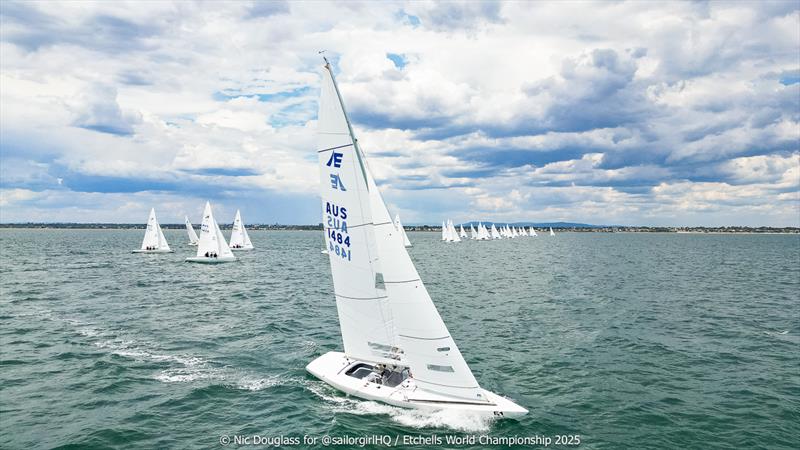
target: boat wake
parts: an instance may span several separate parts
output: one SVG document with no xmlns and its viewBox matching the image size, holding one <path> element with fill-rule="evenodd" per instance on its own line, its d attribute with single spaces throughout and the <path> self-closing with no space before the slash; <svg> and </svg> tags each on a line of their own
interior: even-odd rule
<svg viewBox="0 0 800 450">
<path fill-rule="evenodd" d="M 451 410 L 429 411 L 396 407 L 386 404 L 344 396 L 323 382 L 309 381 L 305 386 L 309 391 L 325 401 L 333 412 L 358 415 L 386 415 L 393 421 L 404 426 L 417 429 L 432 428 L 446 428 L 451 430 L 467 432 L 488 432 L 495 419 L 477 414 L 461 411 Z"/>
<path fill-rule="evenodd" d="M 166 383 L 187 383 L 199 381 L 212 383 L 249 391 L 257 391 L 284 384 L 285 380 L 278 376 L 260 377 L 250 374 L 243 370 L 227 366 L 223 367 L 197 356 L 182 354 L 171 354 L 167 352 L 156 350 L 154 346 L 128 339 L 122 339 L 112 333 L 101 330 L 84 322 L 68 318 L 58 318 L 48 310 L 44 317 L 51 320 L 56 320 L 71 325 L 79 335 L 85 337 L 95 347 L 115 355 L 147 363 L 166 363 L 176 367 L 169 367 L 154 374 L 153 379 Z"/>
</svg>

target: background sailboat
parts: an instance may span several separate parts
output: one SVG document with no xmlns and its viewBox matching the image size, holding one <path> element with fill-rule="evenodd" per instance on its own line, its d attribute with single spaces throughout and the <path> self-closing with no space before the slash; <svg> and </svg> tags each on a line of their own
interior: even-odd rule
<svg viewBox="0 0 800 450">
<path fill-rule="evenodd" d="M 319 158 L 323 220 L 328 241 L 330 265 L 345 352 L 328 352 L 308 364 L 306 368 L 315 377 L 351 395 L 407 408 L 466 410 L 491 416 L 517 416 L 526 414 L 528 410 L 480 387 L 437 311 L 404 246 L 400 234 L 393 224 L 349 123 L 330 66 L 326 64 L 322 84 L 318 124 Z"/>
<path fill-rule="evenodd" d="M 208 201 L 205 206 L 196 256 L 186 258 L 186 262 L 191 262 L 211 264 L 235 261 L 235 258 L 228 245 L 216 221 L 213 216 L 210 203 Z"/>
<path fill-rule="evenodd" d="M 553 227 L 549 227 L 549 235 L 551 236 L 555 236 L 555 234 L 552 228 Z"/>
<path fill-rule="evenodd" d="M 461 226 L 460 224 L 460 237 L 463 238 L 467 238 L 468 236 L 463 227 L 463 223 Z"/>
<path fill-rule="evenodd" d="M 410 242 L 402 224 L 400 220 L 399 214 L 396 214 L 395 219 L 395 226 L 396 228 L 402 235 L 405 247 L 411 247 L 412 245 Z"/>
<path fill-rule="evenodd" d="M 492 224 L 491 229 L 491 238 L 494 239 L 502 239 L 502 237 L 495 226 L 495 224 Z"/>
<path fill-rule="evenodd" d="M 198 245 L 198 237 L 191 223 L 188 218 L 188 216 L 185 216 L 185 224 L 187 231 L 189 239 L 189 244 L 190 246 L 194 246 Z"/>
<path fill-rule="evenodd" d="M 448 242 L 460 242 L 461 240 L 453 224 L 452 220 L 448 220 Z"/>
<path fill-rule="evenodd" d="M 154 208 L 151 208 L 143 241 L 140 249 L 133 250 L 132 253 L 171 253 L 172 251 L 169 246 L 157 220 Z"/>
<path fill-rule="evenodd" d="M 233 250 L 251 250 L 254 248 L 248 234 L 241 217 L 240 210 L 237 209 L 232 227 L 232 229 L 229 246 Z"/>
</svg>

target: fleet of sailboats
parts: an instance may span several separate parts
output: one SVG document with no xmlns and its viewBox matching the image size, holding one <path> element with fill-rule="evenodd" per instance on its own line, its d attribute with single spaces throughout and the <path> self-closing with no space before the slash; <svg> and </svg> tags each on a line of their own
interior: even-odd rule
<svg viewBox="0 0 800 450">
<path fill-rule="evenodd" d="M 464 228 L 464 224 L 459 225 L 460 232 L 456 233 L 452 220 L 449 219 L 442 223 L 442 240 L 446 242 L 459 242 L 458 236 L 472 240 L 482 240 L 511 239 L 519 237 L 537 237 L 538 235 L 534 227 L 530 226 L 526 229 L 524 226 L 518 227 L 507 224 L 498 226 L 493 223 L 489 229 L 481 222 L 479 222 L 476 229 L 472 222 L 469 225 L 470 234 L 467 234 Z M 556 236 L 551 227 L 548 227 L 550 236 Z"/>
<path fill-rule="evenodd" d="M 362 398 L 407 408 L 466 411 L 494 417 L 519 417 L 529 412 L 512 401 L 480 387 L 438 312 L 405 248 L 401 233 L 393 222 L 370 171 L 369 165 L 354 135 L 330 66 L 326 60 L 320 97 L 318 121 L 318 154 L 323 223 L 329 252 L 329 259 L 344 350 L 328 352 L 310 362 L 306 368 L 309 373 L 343 392 Z M 442 240 L 448 240 L 456 232 L 449 220 L 442 230 Z"/>
</svg>

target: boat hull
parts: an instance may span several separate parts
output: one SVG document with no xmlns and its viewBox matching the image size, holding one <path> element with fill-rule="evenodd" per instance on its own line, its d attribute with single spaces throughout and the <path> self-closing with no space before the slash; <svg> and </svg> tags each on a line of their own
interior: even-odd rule
<svg viewBox="0 0 800 450">
<path fill-rule="evenodd" d="M 221 263 L 232 262 L 236 260 L 234 257 L 220 257 L 216 258 L 198 257 L 189 257 L 184 260 L 187 262 L 199 263 L 204 264 L 217 264 Z"/>
<path fill-rule="evenodd" d="M 233 251 L 250 251 L 254 249 L 254 247 L 244 248 L 237 248 L 231 247 L 229 248 Z"/>
<path fill-rule="evenodd" d="M 164 250 L 160 249 L 156 250 L 147 250 L 135 249 L 137 250 L 132 250 L 132 253 L 147 253 L 151 254 L 166 253 L 174 253 L 174 251 L 172 250 Z"/>
<path fill-rule="evenodd" d="M 410 377 L 394 388 L 382 385 L 346 374 L 357 366 L 366 363 L 348 358 L 343 352 L 328 352 L 307 365 L 306 370 L 314 376 L 346 394 L 368 400 L 381 402 L 400 407 L 432 411 L 451 410 L 491 417 L 504 418 L 514 418 L 524 416 L 528 410 L 503 397 L 483 389 L 485 402 L 476 402 L 426 391 L 418 388 Z"/>
</svg>

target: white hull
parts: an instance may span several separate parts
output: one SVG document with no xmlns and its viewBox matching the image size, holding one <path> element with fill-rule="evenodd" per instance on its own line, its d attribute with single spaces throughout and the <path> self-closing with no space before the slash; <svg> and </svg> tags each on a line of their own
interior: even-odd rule
<svg viewBox="0 0 800 450">
<path fill-rule="evenodd" d="M 254 247 L 244 248 L 239 248 L 231 247 L 229 248 L 233 251 L 249 251 L 254 249 Z"/>
<path fill-rule="evenodd" d="M 393 387 L 383 384 L 367 381 L 366 377 L 371 370 L 371 364 L 350 359 L 340 352 L 328 352 L 307 365 L 306 370 L 317 378 L 346 393 L 363 399 L 381 402 L 400 407 L 432 411 L 443 410 L 454 410 L 477 414 L 482 416 L 516 418 L 527 414 L 528 410 L 503 397 L 486 390 L 481 390 L 487 402 L 477 402 L 466 399 L 439 394 L 418 388 L 412 377 Z M 366 369 L 358 369 L 359 365 Z"/>
<path fill-rule="evenodd" d="M 172 253 L 175 251 L 171 250 L 165 250 L 161 249 L 153 250 L 147 250 L 135 249 L 137 250 L 132 250 L 132 253 L 150 253 L 154 254 L 161 253 Z"/>
<path fill-rule="evenodd" d="M 215 258 L 201 257 L 189 257 L 185 259 L 186 262 L 190 262 L 206 264 L 215 264 L 228 262 L 232 262 L 236 260 L 234 257 L 219 257 Z"/>
</svg>

